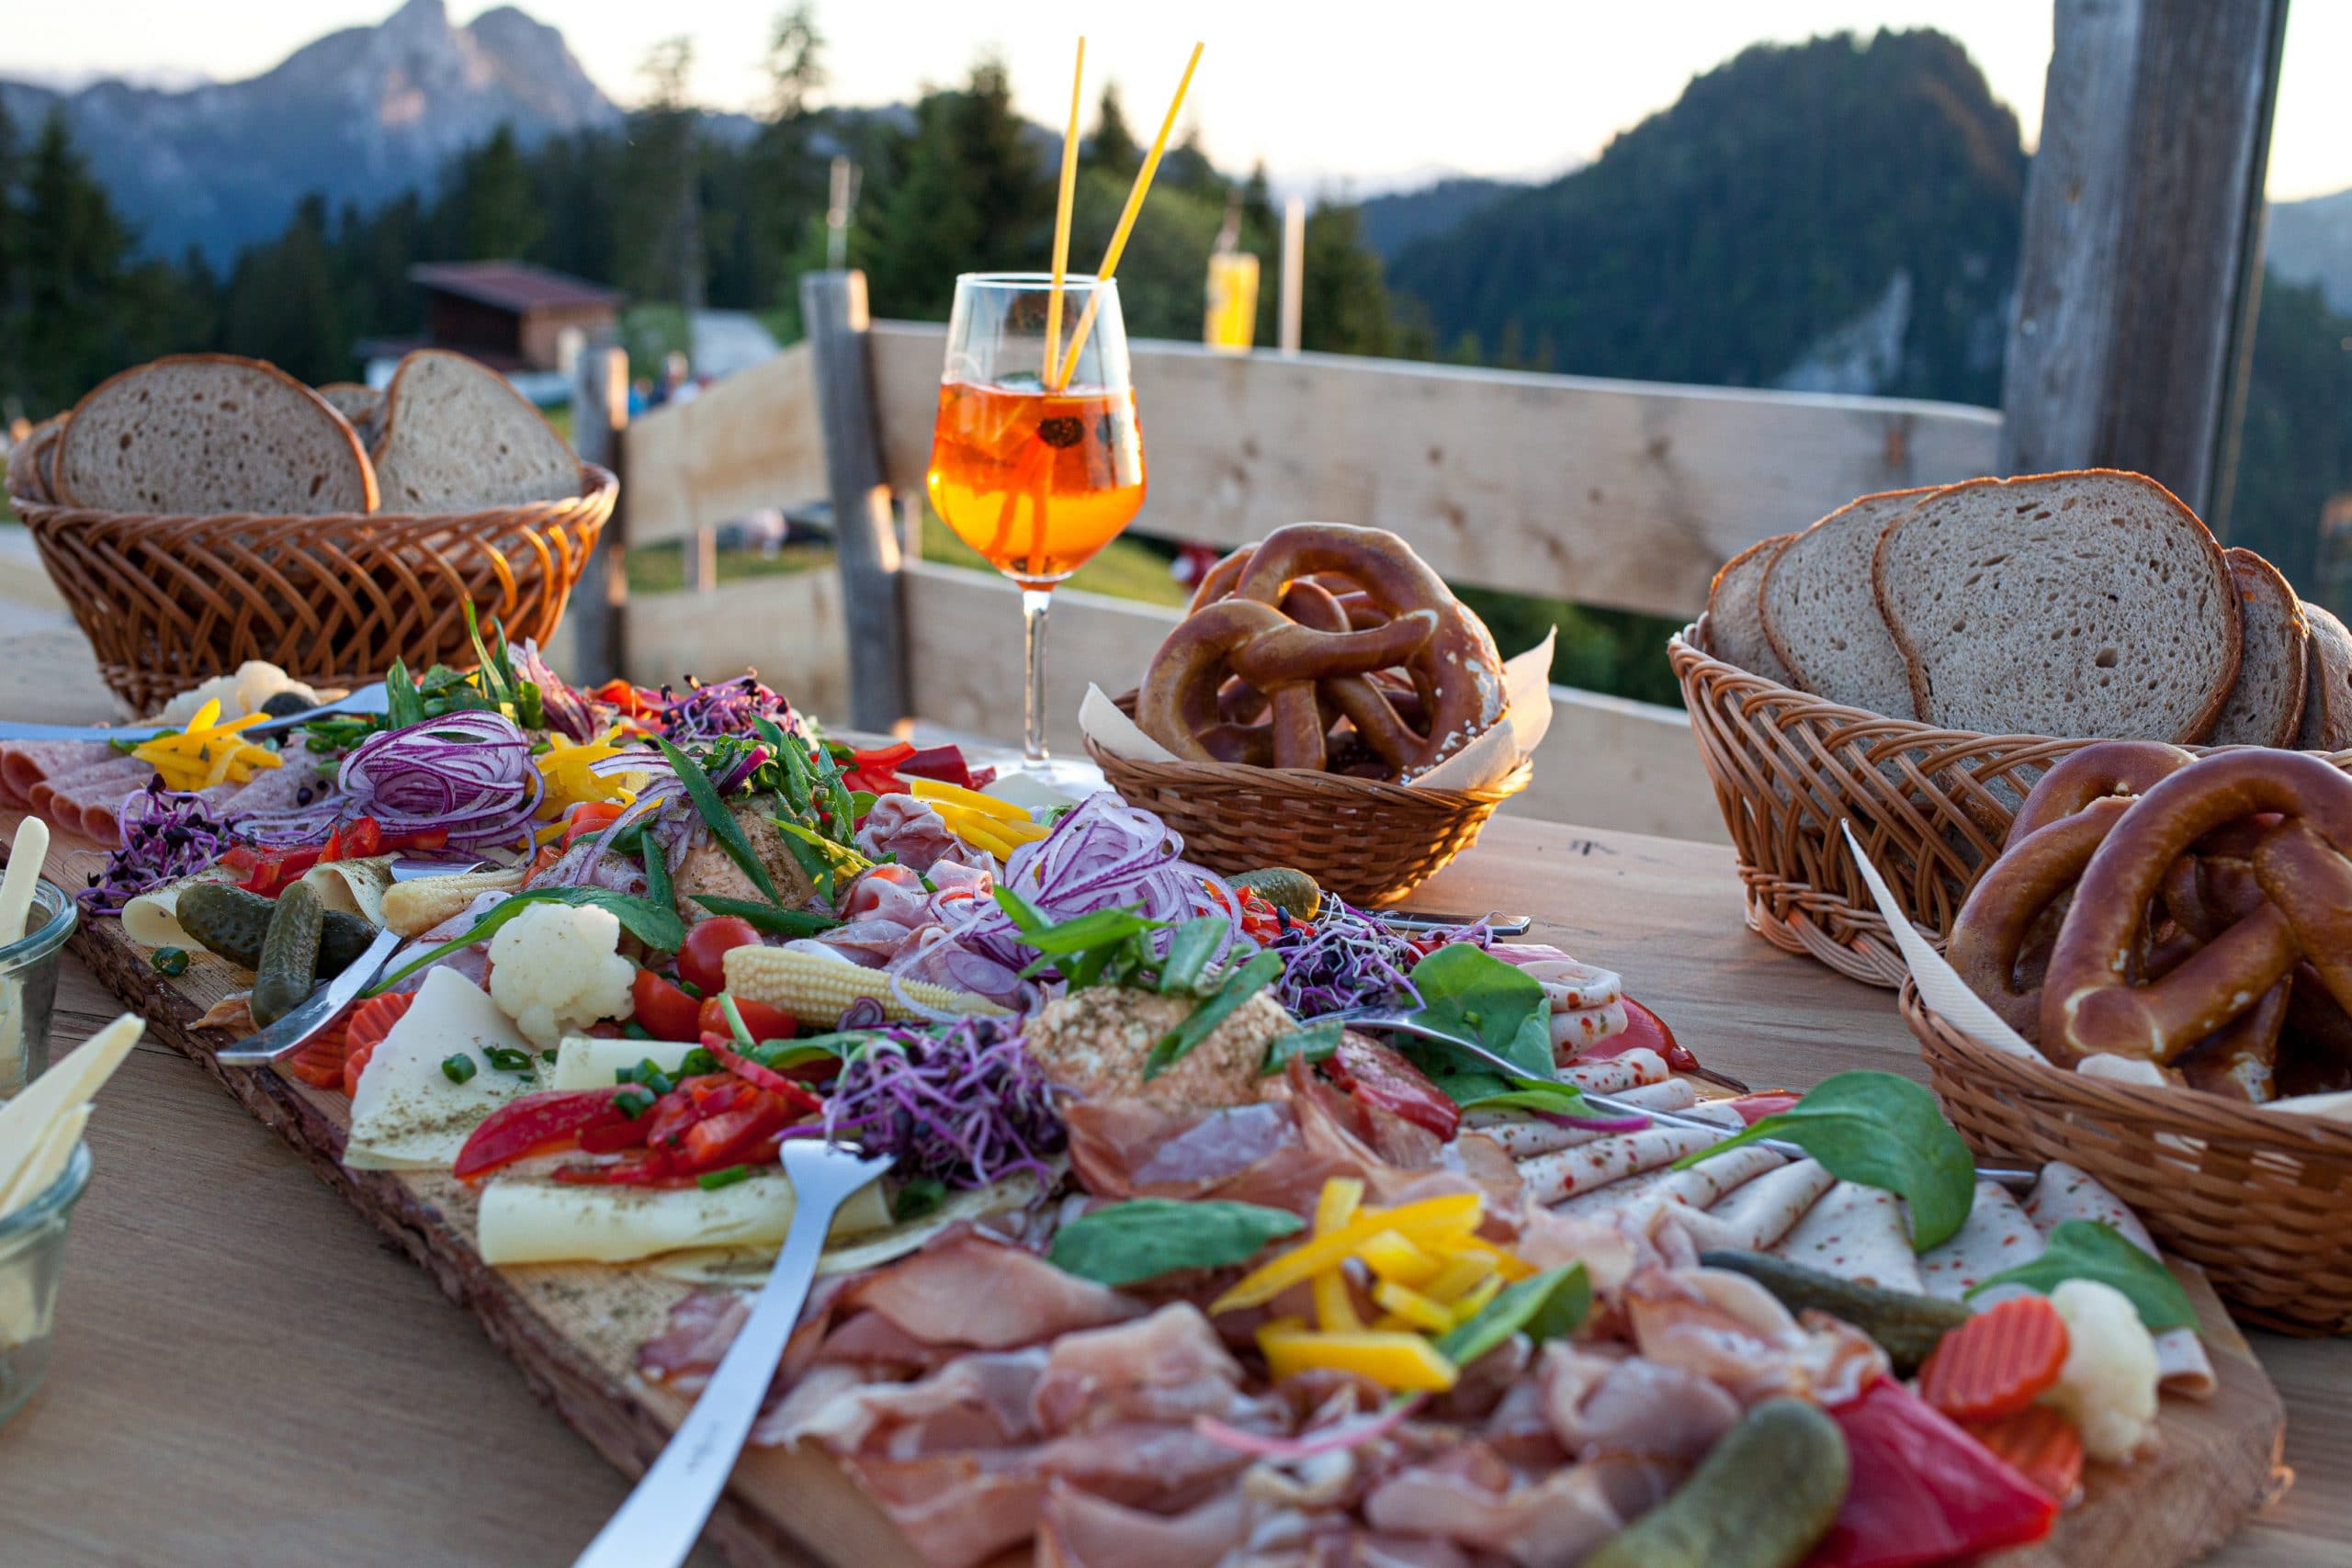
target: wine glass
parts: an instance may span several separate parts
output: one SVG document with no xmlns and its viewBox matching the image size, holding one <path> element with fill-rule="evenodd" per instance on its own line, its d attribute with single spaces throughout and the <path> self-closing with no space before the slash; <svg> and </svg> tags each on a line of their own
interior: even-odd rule
<svg viewBox="0 0 2352 1568">
<path fill-rule="evenodd" d="M 1099 775 L 1049 759 L 1045 740 L 1045 641 L 1052 591 L 1130 524 L 1146 497 L 1146 473 L 1116 282 L 1066 275 L 1058 320 L 1058 367 L 1046 363 L 1052 279 L 1044 273 L 963 274 L 956 280 L 927 484 L 931 504 L 952 530 L 1021 588 L 1024 634 L 1024 773 L 1049 784 L 1099 784 Z M 1083 325 L 1084 334 L 1072 365 L 1069 344 Z"/>
</svg>

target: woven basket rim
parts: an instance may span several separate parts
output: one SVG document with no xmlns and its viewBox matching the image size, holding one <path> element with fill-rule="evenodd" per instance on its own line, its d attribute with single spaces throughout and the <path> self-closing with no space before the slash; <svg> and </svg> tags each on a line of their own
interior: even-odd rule
<svg viewBox="0 0 2352 1568">
<path fill-rule="evenodd" d="M 1933 1010 L 1919 994 L 1916 982 L 1906 976 L 1900 989 L 1900 1010 L 1924 1047 L 1957 1056 L 1973 1077 L 2008 1083 L 2044 1098 L 2069 1101 L 2070 1113 L 2144 1122 L 2165 1122 L 2183 1135 L 2263 1144 L 2297 1156 L 2352 1159 L 2352 1127 L 2267 1106 L 2246 1104 L 2186 1089 L 2160 1088 L 2086 1076 L 2041 1060 L 2026 1060 L 1985 1043 Z"/>
<path fill-rule="evenodd" d="M 243 526 L 303 525 L 313 527 L 361 525 L 376 528 L 452 528 L 492 520 L 508 520 L 520 513 L 556 513 L 609 505 L 617 495 L 618 479 L 610 469 L 582 459 L 578 463 L 582 489 L 577 494 L 447 513 L 346 512 L 297 514 L 265 513 L 122 513 L 10 493 L 11 507 L 27 525 L 87 520 L 92 523 L 162 526 L 232 523 Z"/>
<path fill-rule="evenodd" d="M 1165 787 L 1207 789 L 1253 788 L 1261 792 L 1302 795 L 1353 794 L 1373 804 L 1423 809 L 1496 805 L 1524 790 L 1533 776 L 1532 757 L 1524 758 L 1497 784 L 1470 791 L 1418 787 L 1317 770 L 1176 760 L 1170 761 L 1132 758 L 1108 751 L 1090 734 L 1082 739 L 1089 755 L 1107 772 L 1114 764 Z M 1131 716 L 1137 693 L 1132 688 L 1113 700 Z"/>
</svg>

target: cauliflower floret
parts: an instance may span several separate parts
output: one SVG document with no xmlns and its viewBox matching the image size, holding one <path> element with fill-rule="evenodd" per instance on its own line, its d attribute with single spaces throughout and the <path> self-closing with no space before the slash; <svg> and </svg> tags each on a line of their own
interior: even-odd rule
<svg viewBox="0 0 2352 1568">
<path fill-rule="evenodd" d="M 613 912 L 595 907 L 539 903 L 526 909 L 494 933 L 490 944 L 492 998 L 525 1035 L 542 1047 L 554 1048 L 567 1033 L 578 1033 L 599 1020 L 628 1020 L 633 1010 L 631 988 L 635 967 L 618 953 L 621 925 Z"/>
<path fill-rule="evenodd" d="M 2043 1399 L 2069 1417 L 2079 1430 L 2088 1457 L 2116 1462 L 2129 1458 L 2154 1432 L 2157 1408 L 2159 1369 L 2153 1339 L 2127 1297 L 2113 1287 L 2095 1280 L 2077 1279 L 2062 1281 L 2049 1297 L 2067 1326 L 2070 1347 L 2056 1386 Z"/>
</svg>

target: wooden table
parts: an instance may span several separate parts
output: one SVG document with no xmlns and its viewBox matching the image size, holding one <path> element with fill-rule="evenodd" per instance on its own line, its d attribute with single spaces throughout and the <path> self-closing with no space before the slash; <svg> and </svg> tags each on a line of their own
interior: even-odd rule
<svg viewBox="0 0 2352 1568">
<path fill-rule="evenodd" d="M 165 1050 L 142 1047 L 99 1100 L 90 1134 L 96 1171 L 73 1228 L 49 1388 L 0 1434 L 0 1564 L 104 1565 L 551 1564 L 568 1562 L 623 1496 L 622 1479 L 529 1394 L 512 1368 L 461 1314 L 193 1065 Z M 1744 931 L 1729 850 L 1499 818 L 1478 847 L 1426 890 L 1429 908 L 1514 909 L 1537 918 L 1537 935 L 1616 969 L 1711 1063 L 1757 1083 L 1803 1084 L 1865 1065 L 1924 1076 L 1892 998 L 1770 948 Z M 2287 1461 L 2299 1478 L 2288 1495 L 2209 1561 L 2236 1568 L 2352 1563 L 2352 1346 L 2256 1335 L 2254 1341 L 2288 1405 Z M 115 1010 L 86 972 L 70 962 L 60 989 L 56 1050 L 84 1037 Z"/>
</svg>

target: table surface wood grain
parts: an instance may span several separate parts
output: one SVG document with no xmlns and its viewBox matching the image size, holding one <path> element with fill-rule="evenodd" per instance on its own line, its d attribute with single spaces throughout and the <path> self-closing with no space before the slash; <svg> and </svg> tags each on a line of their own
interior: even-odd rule
<svg viewBox="0 0 2352 1568">
<path fill-rule="evenodd" d="M 570 1561 L 624 1496 L 624 1480 L 532 1395 L 478 1327 L 192 1063 L 164 1047 L 141 1046 L 99 1099 L 89 1133 L 96 1171 L 71 1233 L 49 1384 L 0 1434 L 0 1564 L 71 1568 L 226 1565 L 559 1564 Z M 1479 845 L 1416 900 L 1428 908 L 1510 909 L 1536 917 L 1538 935 L 1617 970 L 1711 1064 L 1754 1082 L 1804 1086 L 1851 1066 L 1923 1073 L 1891 994 L 1856 985 L 1747 934 L 1728 849 L 1498 818 Z M 2352 1563 L 2352 1344 L 2249 1336 L 2286 1403 L 2291 1488 L 2208 1562 L 2230 1568 L 2292 1568 Z M 70 960 L 61 978 L 52 1050 L 69 1049 L 117 1010 L 88 972 Z"/>
</svg>

